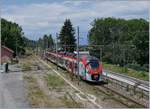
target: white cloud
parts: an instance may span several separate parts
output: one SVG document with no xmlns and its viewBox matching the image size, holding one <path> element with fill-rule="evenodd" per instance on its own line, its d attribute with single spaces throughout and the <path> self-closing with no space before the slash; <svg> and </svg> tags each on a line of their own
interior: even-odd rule
<svg viewBox="0 0 150 109">
<path fill-rule="evenodd" d="M 74 26 L 78 26 L 77 25 L 81 26 L 81 31 L 86 32 L 87 32 L 90 27 L 90 23 L 96 18 L 105 17 L 115 17 L 128 18 L 126 19 L 133 18 L 143 18 L 148 19 L 148 14 L 149 6 L 150 2 L 146 1 L 64 1 L 62 2 L 45 3 L 39 4 L 34 3 L 26 5 L 13 5 L 5 6 L 2 10 L 2 17 L 7 19 L 8 20 L 13 21 L 20 24 L 23 28 L 26 34 L 29 35 L 31 34 L 31 36 L 35 33 L 40 35 L 45 33 L 52 33 L 59 32 L 61 27 L 63 23 L 66 18 L 70 18 L 73 23 Z"/>
</svg>

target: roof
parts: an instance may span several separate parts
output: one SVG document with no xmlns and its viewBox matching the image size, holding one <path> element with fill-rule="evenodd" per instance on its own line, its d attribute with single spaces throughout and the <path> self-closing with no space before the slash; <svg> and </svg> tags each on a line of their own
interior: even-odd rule
<svg viewBox="0 0 150 109">
<path fill-rule="evenodd" d="M 7 47 L 2 45 L 1 47 L 7 50 L 12 53 L 14 53 L 14 51 Z"/>
<path fill-rule="evenodd" d="M 89 51 L 78 51 L 80 52 L 78 53 L 84 55 L 82 54 L 86 55 L 89 55 Z M 74 51 L 75 54 L 77 54 L 77 51 Z"/>
</svg>

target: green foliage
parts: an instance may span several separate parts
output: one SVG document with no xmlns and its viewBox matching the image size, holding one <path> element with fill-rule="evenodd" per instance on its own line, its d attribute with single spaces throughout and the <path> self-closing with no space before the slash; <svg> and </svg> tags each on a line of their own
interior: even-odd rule
<svg viewBox="0 0 150 109">
<path fill-rule="evenodd" d="M 25 52 L 25 48 L 24 50 L 25 45 L 24 40 L 24 34 L 22 30 L 21 26 L 18 25 L 18 24 L 8 21 L 4 19 L 1 19 L 1 32 L 2 36 L 1 38 L 2 44 L 10 48 L 14 51 L 16 51 L 17 48 L 17 52 L 20 54 L 24 54 Z"/>
<path fill-rule="evenodd" d="M 147 67 L 146 66 L 142 66 L 142 67 L 138 64 L 128 64 L 124 66 L 127 67 L 131 69 L 134 69 L 138 71 L 147 71 L 148 73 Z"/>
<path fill-rule="evenodd" d="M 103 63 L 103 68 L 114 72 L 126 74 L 126 75 L 134 77 L 140 79 L 147 81 L 149 81 L 149 73 L 144 71 L 139 71 L 135 70 L 125 67 L 121 67 L 116 65 L 105 63 Z"/>
<path fill-rule="evenodd" d="M 24 37 L 24 41 L 26 49 L 29 50 L 34 50 L 32 49 L 36 48 L 37 44 L 37 42 L 33 40 L 27 39 L 29 38 Z"/>
<path fill-rule="evenodd" d="M 49 75 L 45 78 L 47 81 L 47 83 L 49 87 L 56 88 L 61 87 L 65 84 L 63 80 L 59 77 L 55 75 Z"/>
<path fill-rule="evenodd" d="M 50 36 L 49 34 L 48 39 L 48 48 L 55 46 L 54 45 L 54 41 L 51 34 Z"/>
<path fill-rule="evenodd" d="M 46 35 L 46 34 L 42 37 L 44 38 L 39 38 L 38 43 L 39 47 L 44 48 L 42 49 L 51 48 L 51 50 L 54 46 L 54 41 L 51 34 L 50 35 Z"/>
<path fill-rule="evenodd" d="M 71 52 L 73 52 L 75 47 L 75 42 L 76 40 L 74 34 L 75 36 L 75 33 L 74 28 L 73 28 L 70 20 L 69 19 L 65 19 L 67 20 L 65 21 L 63 26 L 62 27 L 61 32 L 60 30 L 59 40 L 61 45 L 63 49 L 63 50 Z"/>
<path fill-rule="evenodd" d="M 102 57 L 103 61 L 114 64 L 118 64 L 121 66 L 123 66 L 130 63 L 133 64 L 139 64 L 142 66 L 147 66 L 147 70 L 148 69 L 149 59 L 149 32 L 148 34 L 149 28 L 149 24 L 146 20 L 142 19 L 133 19 L 129 20 L 110 18 L 103 18 L 101 19 L 96 19 L 91 23 L 92 27 L 90 31 L 89 32 L 89 38 L 88 36 L 89 44 L 92 45 L 103 45 L 102 49 L 103 49 L 102 53 Z M 99 56 L 100 51 L 96 51 L 91 50 L 90 52 L 95 55 Z"/>
</svg>

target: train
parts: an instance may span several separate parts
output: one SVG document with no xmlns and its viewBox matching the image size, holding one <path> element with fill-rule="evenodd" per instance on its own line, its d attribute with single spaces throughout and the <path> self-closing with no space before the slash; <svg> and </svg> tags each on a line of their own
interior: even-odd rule
<svg viewBox="0 0 150 109">
<path fill-rule="evenodd" d="M 78 59 L 77 56 L 77 52 L 72 53 L 68 52 L 58 51 L 59 52 L 53 51 L 46 51 L 44 55 L 45 59 L 54 63 L 63 68 L 64 68 L 71 73 L 74 73 L 72 74 L 77 75 L 83 80 L 91 82 L 99 82 L 104 81 L 103 75 L 102 72 L 103 74 L 102 64 L 99 59 L 95 57 L 90 55 L 87 53 L 88 54 L 81 52 L 79 52 L 79 57 Z M 79 63 L 79 73 L 78 70 L 78 61 Z M 78 60 L 79 59 L 79 62 Z"/>
</svg>

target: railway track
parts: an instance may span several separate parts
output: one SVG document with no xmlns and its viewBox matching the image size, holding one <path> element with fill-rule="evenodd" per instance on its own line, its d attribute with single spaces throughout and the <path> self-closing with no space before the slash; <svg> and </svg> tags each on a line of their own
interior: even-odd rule
<svg viewBox="0 0 150 109">
<path fill-rule="evenodd" d="M 132 86 L 136 86 L 136 88 L 139 88 L 147 92 L 149 92 L 148 82 L 147 82 L 140 80 L 130 77 L 120 74 L 112 72 L 105 70 L 104 69 L 103 75 L 109 79 L 110 81 L 110 79 L 114 79 L 116 80 Z M 144 105 L 142 101 L 142 103 L 137 101 L 137 100 L 131 97 L 128 97 L 125 91 L 125 94 L 123 93 L 119 90 L 115 89 L 112 87 L 108 87 L 104 85 L 105 86 L 101 86 L 105 89 L 111 91 L 117 95 L 122 97 L 134 103 L 141 105 L 145 107 L 148 107 L 147 103 L 147 101 Z M 100 106 L 97 104 L 96 103 L 97 107 L 102 107 Z M 58 72 L 54 70 L 53 70 L 56 74 Z M 92 102 L 94 102 L 93 100 Z"/>
<path fill-rule="evenodd" d="M 52 69 L 53 72 L 54 72 L 60 77 L 68 84 L 79 93 L 76 93 L 79 98 L 82 99 L 84 99 L 79 95 L 83 95 L 87 98 L 84 100 L 87 100 L 93 104 L 98 108 L 102 108 L 103 107 L 96 102 L 96 97 L 93 95 L 86 93 L 82 91 L 77 87 L 74 85 L 68 80 L 57 71 L 54 69 L 53 70 L 51 66 L 44 61 L 40 59 L 37 57 L 35 58 L 37 58 L 39 62 L 43 63 L 43 64 L 51 69 Z"/>
<path fill-rule="evenodd" d="M 136 87 L 141 89 L 147 92 L 149 92 L 149 83 L 150 82 L 141 80 L 131 77 L 121 74 L 113 72 L 106 70 L 104 70 L 103 75 L 109 78 L 110 79 L 114 79 L 128 84 L 133 86 L 137 86 Z"/>
<path fill-rule="evenodd" d="M 107 89 L 108 89 L 125 98 L 128 99 L 133 102 L 137 104 L 141 105 L 145 107 L 148 107 L 149 105 L 149 83 L 146 81 L 140 80 L 135 78 L 120 74 L 116 73 L 106 70 L 104 70 L 103 75 L 111 82 L 110 85 L 107 85 L 103 87 Z"/>
</svg>

